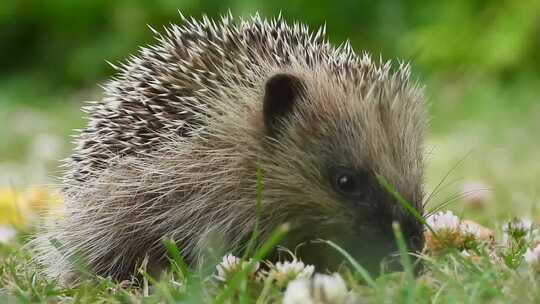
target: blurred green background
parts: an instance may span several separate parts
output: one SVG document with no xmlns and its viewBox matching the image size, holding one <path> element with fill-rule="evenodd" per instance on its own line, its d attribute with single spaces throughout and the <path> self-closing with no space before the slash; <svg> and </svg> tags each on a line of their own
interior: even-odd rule
<svg viewBox="0 0 540 304">
<path fill-rule="evenodd" d="M 280 11 L 287 20 L 302 21 L 315 28 L 326 22 L 329 39 L 337 45 L 348 37 L 357 52 L 368 51 L 375 57 L 406 60 L 412 62 L 414 77 L 425 84 L 432 120 L 427 150 L 428 154 L 427 191 L 432 190 L 452 167 L 456 167 L 444 183 L 447 187 L 434 199 L 432 206 L 448 200 L 471 184 L 479 184 L 489 188 L 488 207 L 477 211 L 458 198 L 452 208 L 470 213 L 481 220 L 495 216 L 500 219 L 513 215 L 537 216 L 536 206 L 540 192 L 540 142 L 540 0 L 505 1 L 493 0 L 396 1 L 389 0 L 373 1 L 307 1 L 188 0 L 180 1 L 161 0 L 147 1 L 2 0 L 0 5 L 0 187 L 20 188 L 37 183 L 54 183 L 53 177 L 58 175 L 58 160 L 69 154 L 71 129 L 83 127 L 84 121 L 79 108 L 84 100 L 99 100 L 101 92 L 98 85 L 112 75 L 114 71 L 104 61 L 116 62 L 137 51 L 138 46 L 154 42 L 147 24 L 159 30 L 167 24 L 180 22 L 178 10 L 187 16 L 218 16 L 230 10 L 235 15 L 247 16 L 257 11 L 267 17 L 276 16 Z"/>
</svg>

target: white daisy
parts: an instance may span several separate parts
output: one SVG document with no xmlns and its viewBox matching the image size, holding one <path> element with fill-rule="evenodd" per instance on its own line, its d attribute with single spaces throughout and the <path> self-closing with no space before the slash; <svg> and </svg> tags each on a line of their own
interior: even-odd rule
<svg viewBox="0 0 540 304">
<path fill-rule="evenodd" d="M 504 225 L 503 230 L 506 233 L 512 234 L 515 233 L 527 234 L 529 232 L 533 230 L 534 225 L 531 219 L 525 218 L 518 219 L 516 218 Z"/>
<path fill-rule="evenodd" d="M 513 240 L 518 241 L 525 237 L 532 237 L 530 238 L 535 239 L 540 236 L 540 232 L 535 227 L 533 221 L 527 218 L 522 218 L 520 219 L 516 218 L 506 223 L 503 227 L 503 231 L 502 242 L 508 244 Z"/>
<path fill-rule="evenodd" d="M 344 303 L 347 297 L 347 289 L 344 279 L 337 273 L 332 274 L 334 275 L 316 274 L 313 278 L 313 283 L 312 292 L 313 296 L 318 302 L 325 303 Z"/>
<path fill-rule="evenodd" d="M 276 271 L 284 274 L 293 275 L 297 278 L 310 278 L 314 271 L 314 265 L 305 265 L 302 261 L 295 259 L 291 261 L 278 262 L 274 265 Z"/>
<path fill-rule="evenodd" d="M 430 216 L 426 219 L 427 224 L 436 232 L 443 231 L 458 231 L 460 227 L 460 219 L 450 211 L 442 212 L 442 211 L 434 214 Z"/>
<path fill-rule="evenodd" d="M 217 273 L 214 277 L 218 280 L 224 282 L 228 281 L 234 273 L 249 266 L 252 261 L 251 259 L 247 261 L 242 262 L 241 259 L 231 254 L 226 254 L 223 258 L 220 264 L 216 266 Z M 256 263 L 253 268 L 250 272 L 251 277 L 256 273 L 259 268 L 259 263 Z"/>
<path fill-rule="evenodd" d="M 299 279 L 291 281 L 287 286 L 287 288 L 284 294 L 283 300 L 283 304 L 310 304 L 315 303 L 311 297 L 310 282 L 308 279 L 302 278 L 304 279 Z"/>
<path fill-rule="evenodd" d="M 459 229 L 462 235 L 467 238 L 472 238 L 476 240 L 480 239 L 481 237 L 481 233 L 480 226 L 472 222 L 468 221 L 464 221 L 460 224 Z"/>
<path fill-rule="evenodd" d="M 346 285 L 342 277 L 336 273 L 332 275 L 321 274 L 317 273 L 312 279 L 302 278 L 297 279 L 289 283 L 285 292 L 283 300 L 283 304 L 309 304 L 313 303 L 322 304 L 341 304 L 346 303 L 349 295 Z"/>
<path fill-rule="evenodd" d="M 293 257 L 293 260 L 290 261 L 278 262 L 270 266 L 271 268 L 268 274 L 271 278 L 275 280 L 277 285 L 280 287 L 284 287 L 292 280 L 304 278 L 309 279 L 313 274 L 315 269 L 313 265 L 306 265 L 301 261 Z"/>
</svg>

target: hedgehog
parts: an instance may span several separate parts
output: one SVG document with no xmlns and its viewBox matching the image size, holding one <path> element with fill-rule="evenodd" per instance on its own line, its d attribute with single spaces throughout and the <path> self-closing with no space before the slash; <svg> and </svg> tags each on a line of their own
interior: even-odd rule
<svg viewBox="0 0 540 304">
<path fill-rule="evenodd" d="M 153 29 L 157 41 L 120 64 L 111 64 L 118 74 L 105 85 L 102 99 L 83 108 L 89 117 L 87 126 L 76 136 L 74 152 L 64 163 L 66 170 L 60 182 L 65 202 L 63 214 L 42 228 L 35 240 L 38 260 L 47 275 L 65 282 L 76 282 L 81 276 L 80 261 L 84 261 L 84 271 L 120 280 L 132 278 L 135 268 L 144 260 L 151 272 L 164 270 L 168 263 L 164 239 L 174 240 L 189 265 L 199 265 L 208 255 L 208 248 L 217 242 L 225 252 L 242 252 L 251 238 L 255 224 L 259 225 L 259 245 L 279 226 L 287 222 L 290 228 L 281 245 L 296 249 L 299 257 L 323 271 L 341 264 L 334 251 L 313 240 L 330 240 L 342 247 L 367 268 L 376 270 L 384 259 L 396 251 L 392 222 L 399 222 L 410 250 L 417 251 L 423 247 L 423 224 L 401 205 L 378 181 L 381 175 L 422 215 L 423 209 L 424 134 L 427 123 L 422 87 L 410 77 L 409 63 L 372 60 L 369 54 L 356 55 L 348 41 L 336 48 L 327 40 L 324 26 L 315 31 L 300 23 L 289 24 L 281 17 L 266 19 L 258 16 L 236 19 L 229 13 L 219 19 L 183 17 L 180 25 L 170 24 L 161 33 Z M 255 189 L 259 180 L 265 187 L 260 193 Z"/>
</svg>

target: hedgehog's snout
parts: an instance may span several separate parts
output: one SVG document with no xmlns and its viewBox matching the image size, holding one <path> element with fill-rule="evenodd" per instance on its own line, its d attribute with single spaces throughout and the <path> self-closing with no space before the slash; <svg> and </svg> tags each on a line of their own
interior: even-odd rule
<svg viewBox="0 0 540 304">
<path fill-rule="evenodd" d="M 312 235 L 303 228 L 303 233 L 308 233 L 302 240 L 302 246 L 298 248 L 299 257 L 306 262 L 315 265 L 321 271 L 335 271 L 342 265 L 347 263 L 343 256 L 333 248 L 313 240 L 322 239 L 329 240 L 341 247 L 366 269 L 375 276 L 382 271 L 399 271 L 403 269 L 401 264 L 400 253 L 392 226 L 394 220 L 382 221 L 380 217 L 369 221 L 362 219 L 354 224 L 345 224 L 328 227 L 324 230 L 314 229 L 308 229 L 314 234 Z M 422 249 L 424 242 L 422 225 L 411 219 L 403 219 L 398 221 L 402 234 L 407 246 L 407 250 L 412 260 L 416 260 L 414 253 L 418 253 Z"/>
<path fill-rule="evenodd" d="M 381 268 L 387 271 L 403 271 L 403 266 L 401 263 L 401 254 L 396 237 L 396 232 L 393 227 L 394 224 L 398 224 L 401 235 L 406 246 L 407 253 L 412 261 L 416 261 L 417 254 L 422 251 L 424 244 L 424 232 L 423 224 L 411 214 L 404 210 L 401 214 L 392 216 L 380 216 L 379 220 L 372 224 L 373 230 L 362 232 L 360 238 L 364 238 L 364 242 L 368 242 L 367 250 L 374 252 L 366 258 L 366 263 L 376 263 L 379 268 L 375 269 L 371 266 L 377 274 Z M 415 271 L 420 270 L 419 263 L 415 263 Z M 365 254 L 365 252 L 358 252 L 358 258 L 362 259 L 360 256 Z M 370 247 L 375 249 L 370 250 Z"/>
<path fill-rule="evenodd" d="M 384 271 L 399 271 L 403 270 L 403 265 L 401 265 L 400 252 L 397 242 L 395 233 L 392 227 L 392 223 L 398 223 L 402 233 L 403 238 L 407 247 L 407 253 L 414 262 L 416 259 L 416 253 L 420 252 L 424 245 L 424 239 L 421 225 L 410 219 L 398 221 L 391 221 L 384 223 L 380 222 L 371 225 L 371 229 L 365 229 L 357 233 L 354 238 L 344 244 L 345 248 L 369 271 L 374 274 L 380 273 L 381 269 Z"/>
<path fill-rule="evenodd" d="M 412 252 L 419 252 L 423 249 L 424 245 L 424 229 L 422 224 L 416 219 L 410 219 L 406 221 L 402 221 L 400 224 L 401 230 L 402 228 L 404 238 L 408 247 L 408 250 Z"/>
</svg>

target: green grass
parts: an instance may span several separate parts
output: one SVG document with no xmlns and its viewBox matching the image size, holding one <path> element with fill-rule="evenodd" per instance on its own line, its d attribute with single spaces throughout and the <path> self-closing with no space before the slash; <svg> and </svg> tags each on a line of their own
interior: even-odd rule
<svg viewBox="0 0 540 304">
<path fill-rule="evenodd" d="M 36 267 L 31 262 L 27 251 L 21 249 L 24 237 L 9 245 L 0 245 L 0 299 L 1 303 L 62 302 L 98 303 L 280 303 L 283 291 L 267 282 L 254 282 L 248 274 L 255 261 L 260 261 L 284 234 L 286 230 L 280 229 L 253 253 L 250 265 L 235 273 L 225 284 L 216 281 L 208 271 L 189 269 L 181 259 L 178 249 L 174 243 L 168 243 L 171 267 L 158 278 L 153 278 L 144 272 L 144 267 L 141 267 L 142 278 L 137 281 L 118 283 L 106 278 L 91 277 L 74 288 L 65 288 L 37 273 Z M 520 261 L 511 265 L 506 263 L 493 262 L 488 253 L 494 250 L 486 245 L 479 245 L 474 259 L 464 257 L 457 250 L 438 256 L 422 255 L 424 270 L 420 276 L 414 277 L 412 263 L 406 251 L 406 246 L 398 226 L 394 226 L 405 272 L 385 273 L 374 279 L 363 273 L 362 267 L 336 245 L 330 242 L 332 246 L 343 253 L 351 262 L 352 268 L 344 267 L 341 272 L 348 286 L 358 299 L 370 303 L 536 303 L 540 297 L 540 273 L 535 274 Z M 514 244 L 520 243 L 527 245 L 501 247 L 494 249 L 502 256 L 521 255 L 523 246 L 527 246 L 529 240 L 524 235 L 516 236 Z"/>
</svg>

